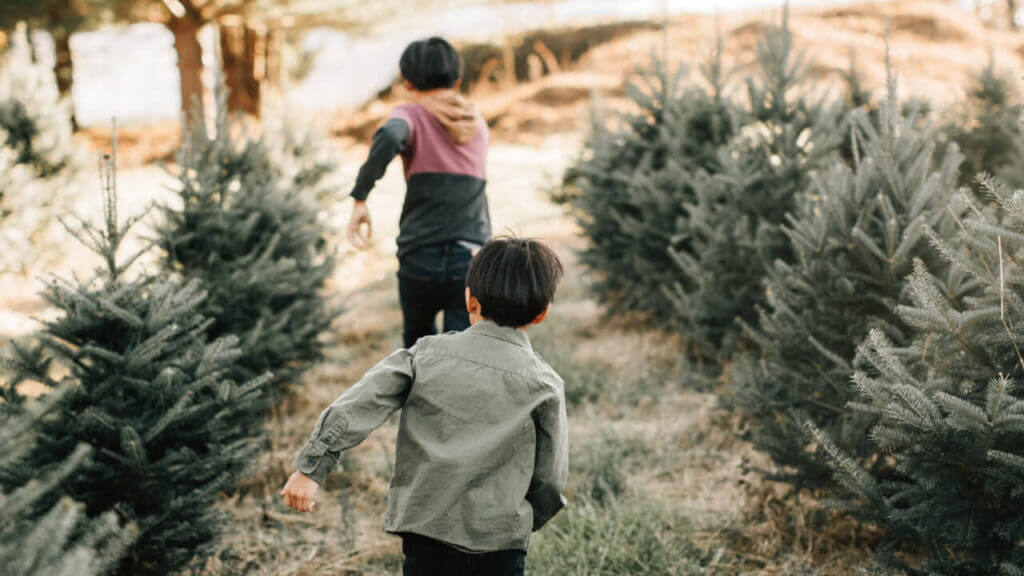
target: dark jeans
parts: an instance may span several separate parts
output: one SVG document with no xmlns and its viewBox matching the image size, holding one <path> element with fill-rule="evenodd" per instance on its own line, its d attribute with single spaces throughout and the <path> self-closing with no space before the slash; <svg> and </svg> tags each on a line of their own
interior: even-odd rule
<svg viewBox="0 0 1024 576">
<path fill-rule="evenodd" d="M 398 274 L 400 303 L 404 319 L 403 341 L 406 348 L 411 347 L 420 337 L 437 333 L 436 317 L 439 312 L 444 311 L 444 332 L 459 331 L 469 328 L 469 318 L 464 297 L 466 274 L 472 254 L 468 248 L 452 243 L 417 248 L 401 257 Z"/>
<path fill-rule="evenodd" d="M 403 536 L 403 553 L 405 557 L 403 568 L 403 576 L 520 576 L 524 575 L 526 551 L 521 550 L 504 550 L 479 554 L 474 554 L 463 552 L 439 542 L 419 535 L 408 534 Z"/>
</svg>

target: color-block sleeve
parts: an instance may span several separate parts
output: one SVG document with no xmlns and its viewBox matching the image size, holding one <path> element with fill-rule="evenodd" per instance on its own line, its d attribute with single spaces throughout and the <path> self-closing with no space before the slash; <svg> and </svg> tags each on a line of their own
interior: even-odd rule
<svg viewBox="0 0 1024 576">
<path fill-rule="evenodd" d="M 538 530 L 559 512 L 567 504 L 563 495 L 568 475 L 568 438 L 566 409 L 563 389 L 559 387 L 558 394 L 541 405 L 536 411 L 534 417 L 536 433 L 536 451 L 534 471 L 526 497 L 534 510 L 533 531 Z"/>
<path fill-rule="evenodd" d="M 366 373 L 360 381 L 346 391 L 322 412 L 312 435 L 294 459 L 294 467 L 321 485 L 336 466 L 342 452 L 359 444 L 374 430 L 383 424 L 389 416 L 404 405 L 415 374 L 413 356 L 414 349 L 398 349 Z"/>
<path fill-rule="evenodd" d="M 384 174 L 388 166 L 395 156 L 402 152 L 408 144 L 411 134 L 410 122 L 400 115 L 394 115 L 374 134 L 372 143 L 366 160 L 359 171 L 356 182 L 350 195 L 358 201 L 364 201 L 376 183 Z"/>
</svg>

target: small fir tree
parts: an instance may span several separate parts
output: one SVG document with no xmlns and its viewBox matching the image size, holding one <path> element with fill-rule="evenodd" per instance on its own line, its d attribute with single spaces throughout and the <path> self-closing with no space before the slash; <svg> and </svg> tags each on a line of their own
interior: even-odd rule
<svg viewBox="0 0 1024 576">
<path fill-rule="evenodd" d="M 720 40 L 702 71 L 708 88 L 682 82 L 684 67 L 671 74 L 664 62 L 656 58 L 649 70 L 643 71 L 627 91 L 637 110 L 619 116 L 619 126 L 611 129 L 597 114 L 581 159 L 566 172 L 561 193 L 570 199 L 582 229 L 589 242 L 580 257 L 585 266 L 597 273 L 596 292 L 613 311 L 621 312 L 637 310 L 649 313 L 652 319 L 668 323 L 673 316 L 663 313 L 670 306 L 659 287 L 675 280 L 669 249 L 678 219 L 684 217 L 684 206 L 694 195 L 695 173 L 718 171 L 717 149 L 732 136 L 736 123 L 735 108 L 726 97 Z"/>
<path fill-rule="evenodd" d="M 282 107 L 263 112 L 264 122 L 263 140 L 269 160 L 280 179 L 282 187 L 301 190 L 304 196 L 315 199 L 320 205 L 335 204 L 336 192 L 341 186 L 338 169 L 340 162 L 324 127 Z"/>
<path fill-rule="evenodd" d="M 963 277 L 960 285 L 965 298 L 951 297 L 949 288 L 941 286 L 920 260 L 907 284 L 913 302 L 896 310 L 903 322 L 914 328 L 915 337 L 909 345 L 894 344 L 881 330 L 873 330 L 860 351 L 867 367 L 853 376 L 860 399 L 850 407 L 877 421 L 870 435 L 881 457 L 890 460 L 897 474 L 883 477 L 863 468 L 820 430 L 809 427 L 826 454 L 847 497 L 837 504 L 865 521 L 888 528 L 888 536 L 877 552 L 878 563 L 916 575 L 981 575 L 1018 573 L 1024 562 L 1024 496 L 1020 481 L 1024 466 L 1024 357 L 1021 345 L 1024 335 L 1024 266 L 1024 196 L 988 179 L 981 179 L 982 188 L 993 199 L 999 210 L 971 208 L 954 243 L 930 230 L 931 241 Z"/>
<path fill-rule="evenodd" d="M 16 392 L 19 384 L 29 380 L 56 390 L 58 376 L 65 373 L 71 387 L 55 403 L 52 415 L 40 421 L 37 445 L 3 470 L 0 485 L 6 492 L 31 482 L 35 474 L 69 461 L 81 442 L 94 448 L 94 459 L 69 473 L 60 485 L 62 493 L 85 504 L 90 516 L 111 510 L 139 526 L 140 534 L 118 567 L 121 574 L 166 574 L 179 571 L 214 542 L 221 519 L 213 507 L 219 491 L 231 485 L 255 454 L 237 421 L 252 413 L 265 379 L 239 384 L 227 378 L 240 354 L 234 336 L 208 342 L 205 333 L 210 323 L 200 314 L 206 297 L 195 280 L 186 284 L 143 275 L 130 280 L 125 272 L 142 252 L 120 262 L 117 251 L 127 231 L 141 216 L 119 225 L 111 162 L 104 171 L 104 227 L 98 228 L 83 222 L 68 228 L 105 261 L 93 279 L 82 281 L 51 280 L 42 296 L 62 315 L 45 322 L 35 347 L 16 346 L 9 363 L 16 375 L 7 391 L 7 401 L 17 406 L 25 400 Z M 40 510 L 50 510 L 53 503 L 43 499 Z"/>
<path fill-rule="evenodd" d="M 51 261 L 56 254 L 52 247 L 57 215 L 74 193 L 80 160 L 77 148 L 71 140 L 71 121 L 67 108 L 60 102 L 52 71 L 34 63 L 25 26 L 19 26 L 11 36 L 11 47 L 4 53 L 0 75 L 0 244 L 5 248 L 0 253 L 0 274 L 29 274 L 35 268 Z"/>
<path fill-rule="evenodd" d="M 51 494 L 59 492 L 61 484 L 87 464 L 91 451 L 87 445 L 79 445 L 66 460 L 57 464 L 54 469 L 37 474 L 24 484 L 12 487 L 7 495 L 0 489 L 0 576 L 62 576 L 66 575 L 97 576 L 106 573 L 117 564 L 138 531 L 133 526 L 121 527 L 114 511 L 108 511 L 93 520 L 84 514 L 84 506 L 64 497 L 48 508 L 40 502 L 51 500 Z M 38 423 L 62 398 L 64 391 L 58 390 L 17 410 L 7 404 L 0 404 L 0 477 L 7 476 L 10 468 L 17 465 L 28 453 L 37 448 Z"/>
<path fill-rule="evenodd" d="M 327 247 L 325 227 L 319 219 L 315 201 L 304 189 L 282 185 L 261 141 L 231 135 L 239 127 L 228 120 L 224 85 L 218 82 L 216 133 L 210 134 L 202 123 L 194 124 L 179 153 L 178 203 L 163 207 L 157 240 L 164 254 L 164 265 L 170 272 L 200 281 L 209 295 L 202 307 L 205 316 L 215 319 L 207 332 L 214 339 L 230 333 L 238 336 L 242 353 L 233 376 L 240 382 L 270 371 L 275 377 L 266 399 L 269 406 L 300 374 L 322 355 L 320 336 L 339 313 L 324 298 L 323 287 L 335 268 L 335 258 Z"/>
<path fill-rule="evenodd" d="M 0 128 L 5 133 L 0 145 L 15 151 L 15 163 L 31 165 L 39 177 L 46 178 L 75 167 L 75 150 L 71 140 L 72 130 L 69 110 L 60 100 L 53 72 L 33 60 L 27 30 L 24 25 L 19 25 L 11 37 L 11 45 L 4 54 L 3 69 L 0 75 Z"/>
<path fill-rule="evenodd" d="M 52 182 L 37 177 L 31 166 L 18 163 L 16 151 L 6 147 L 0 147 L 0 243 L 4 248 L 0 253 L 0 273 L 25 273 L 38 255 L 43 234 L 51 227 L 54 206 L 44 199 L 55 190 Z M 0 139 L 4 138 L 5 132 L 0 128 Z"/>
<path fill-rule="evenodd" d="M 677 281 L 660 287 L 673 304 L 676 320 L 703 356 L 723 356 L 735 350 L 739 329 L 738 318 L 752 324 L 756 319 L 755 307 L 765 299 L 761 282 L 765 271 L 776 259 L 791 260 L 789 242 L 782 230 L 786 215 L 794 212 L 813 176 L 837 159 L 836 150 L 840 132 L 840 106 L 811 101 L 794 93 L 806 74 L 806 57 L 795 49 L 785 9 L 781 26 L 767 30 L 757 47 L 759 74 L 746 80 L 750 120 L 718 154 L 719 168 L 715 174 L 698 173 L 694 183 L 695 199 L 686 204 L 677 223 L 670 252 L 677 266 Z"/>
<path fill-rule="evenodd" d="M 1019 123 L 1020 109 L 1013 79 L 1009 76 L 1001 73 L 991 55 L 986 66 L 973 74 L 967 96 L 962 108 L 945 127 L 942 136 L 958 144 L 966 157 L 961 170 L 961 183 L 970 184 L 978 173 L 987 172 L 996 175 L 1007 185 L 1014 187 L 1024 187 L 1024 172 L 1016 160 L 1024 150 L 1024 136 Z"/>
<path fill-rule="evenodd" d="M 956 215 L 947 205 L 957 189 L 958 169 L 962 157 L 953 145 L 940 158 L 935 151 L 935 128 L 921 123 L 915 113 L 903 113 L 890 72 L 888 97 L 879 107 L 876 121 L 863 109 L 853 115 L 852 168 L 839 163 L 816 179 L 811 197 L 788 222 L 785 232 L 792 246 L 793 261 L 778 261 L 767 271 L 765 285 L 768 298 L 758 326 L 747 331 L 760 350 L 740 359 L 731 370 L 734 404 L 750 418 L 749 438 L 757 449 L 771 456 L 776 468 L 767 475 L 800 488 L 828 488 L 833 477 L 828 465 L 814 455 L 803 425 L 809 421 L 832 437 L 847 454 L 878 469 L 889 464 L 885 458 L 875 458 L 875 448 L 867 437 L 868 417 L 844 407 L 857 396 L 848 383 L 855 364 L 856 348 L 872 328 L 882 330 L 893 342 L 907 343 L 908 327 L 892 314 L 897 304 L 908 303 L 903 280 L 912 271 L 914 259 L 926 259 L 934 272 L 942 273 L 945 265 L 928 244 L 924 231 L 925 224 L 947 236 L 954 232 Z"/>
</svg>

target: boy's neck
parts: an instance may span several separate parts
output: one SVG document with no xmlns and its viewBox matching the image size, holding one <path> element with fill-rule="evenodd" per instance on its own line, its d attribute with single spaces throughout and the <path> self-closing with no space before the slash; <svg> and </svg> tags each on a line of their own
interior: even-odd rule
<svg viewBox="0 0 1024 576">
<path fill-rule="evenodd" d="M 490 319 L 477 314 L 470 314 L 470 326 L 474 325 L 482 321 L 486 321 L 494 323 L 494 321 Z M 516 327 L 514 328 L 526 332 L 530 325 L 529 324 L 522 326 Z"/>
<path fill-rule="evenodd" d="M 422 91 L 413 89 L 409 90 L 409 93 L 412 99 L 423 97 L 428 97 L 436 95 L 455 92 L 454 88 L 449 87 L 447 88 L 437 88 L 435 89 Z"/>
</svg>

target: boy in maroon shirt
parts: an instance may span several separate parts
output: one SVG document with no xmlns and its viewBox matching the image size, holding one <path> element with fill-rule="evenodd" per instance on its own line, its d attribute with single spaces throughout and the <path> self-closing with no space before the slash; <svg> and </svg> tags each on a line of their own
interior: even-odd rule
<svg viewBox="0 0 1024 576">
<path fill-rule="evenodd" d="M 399 59 L 403 81 L 411 96 L 411 102 L 395 108 L 386 122 L 374 135 L 368 158 L 361 168 L 351 196 L 356 200 L 349 226 L 349 239 L 358 247 L 365 247 L 372 232 L 370 216 L 365 199 L 395 155 L 401 155 L 407 184 L 407 191 L 401 215 L 398 243 L 400 301 L 404 319 L 404 347 L 411 347 L 419 337 L 437 333 L 435 318 L 439 311 L 444 311 L 444 331 L 460 331 L 470 326 L 463 295 L 466 273 L 472 254 L 491 237 L 491 228 L 487 197 L 485 168 L 488 139 L 487 123 L 458 92 L 462 73 L 462 61 L 456 50 L 445 40 L 435 37 L 411 43 Z"/>
</svg>

